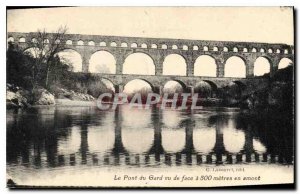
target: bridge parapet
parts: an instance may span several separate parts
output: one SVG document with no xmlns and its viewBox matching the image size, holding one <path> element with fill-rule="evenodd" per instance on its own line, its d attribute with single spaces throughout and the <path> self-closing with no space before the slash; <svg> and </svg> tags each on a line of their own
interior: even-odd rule
<svg viewBox="0 0 300 194">
<path fill-rule="evenodd" d="M 200 51 L 209 52 L 211 51 L 219 53 L 224 52 L 251 52 L 254 47 L 258 53 L 264 48 L 264 53 L 288 54 L 293 52 L 293 46 L 282 44 L 259 43 L 253 42 L 244 42 L 222 41 L 200 40 L 171 39 L 165 38 L 152 38 L 134 37 L 112 36 L 93 35 L 71 34 L 66 34 L 66 40 L 71 40 L 73 45 L 77 45 L 78 41 L 83 41 L 83 46 L 100 46 L 100 42 L 105 43 L 106 47 L 141 48 L 149 49 L 174 50 L 181 50 L 182 53 L 190 51 Z M 17 42 L 21 38 L 25 38 L 25 42 L 31 41 L 35 36 L 36 38 L 36 33 L 32 32 L 28 33 L 16 32 L 8 32 L 7 36 L 8 38 L 13 37 Z M 278 53 L 275 51 L 278 49 L 283 52 Z M 287 49 L 286 53 L 284 53 L 284 49 Z M 124 44 L 121 43 L 127 43 L 127 46 Z M 91 41 L 95 42 L 93 45 Z M 155 44 L 157 47 L 156 49 Z"/>
</svg>

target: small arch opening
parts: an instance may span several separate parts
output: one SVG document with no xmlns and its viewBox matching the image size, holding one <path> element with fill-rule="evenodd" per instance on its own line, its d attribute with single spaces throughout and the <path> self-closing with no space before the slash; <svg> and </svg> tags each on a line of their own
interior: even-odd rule
<svg viewBox="0 0 300 194">
<path fill-rule="evenodd" d="M 107 46 L 106 42 L 100 42 L 100 46 L 105 47 Z"/>
<path fill-rule="evenodd" d="M 117 43 L 115 42 L 111 42 L 110 45 L 112 47 L 117 47 Z"/>
<path fill-rule="evenodd" d="M 37 43 L 37 39 L 36 38 L 32 38 L 31 42 L 33 43 Z"/>
<path fill-rule="evenodd" d="M 19 43 L 25 43 L 26 41 L 27 40 L 23 37 L 22 37 L 19 39 Z"/>
<path fill-rule="evenodd" d="M 187 45 L 183 45 L 182 49 L 184 50 L 188 50 L 188 46 Z"/>
<path fill-rule="evenodd" d="M 142 45 L 141 43 L 141 48 L 148 48 L 147 44 L 143 43 Z"/>
<path fill-rule="evenodd" d="M 165 44 L 162 44 L 161 47 L 161 49 L 167 49 L 169 47 Z"/>
<path fill-rule="evenodd" d="M 288 49 L 284 49 L 284 54 L 289 54 L 289 53 Z"/>
<path fill-rule="evenodd" d="M 95 42 L 93 41 L 89 41 L 88 44 L 90 46 L 95 46 Z"/>
<path fill-rule="evenodd" d="M 121 42 L 121 47 L 125 47 L 123 48 L 128 47 L 128 44 L 124 42 L 122 44 Z"/>
<path fill-rule="evenodd" d="M 132 43 L 131 46 L 131 48 L 137 48 L 138 47 L 137 43 Z"/>
<path fill-rule="evenodd" d="M 85 43 L 81 40 L 80 39 L 77 43 L 78 46 L 83 46 L 84 44 Z"/>
<path fill-rule="evenodd" d="M 152 44 L 151 47 L 152 48 L 157 49 L 158 48 L 156 44 Z"/>
<path fill-rule="evenodd" d="M 9 37 L 7 40 L 7 42 L 14 42 L 14 38 L 13 37 Z"/>
<path fill-rule="evenodd" d="M 176 45 L 172 45 L 172 49 L 174 50 L 178 49 L 178 46 Z"/>
<path fill-rule="evenodd" d="M 195 45 L 193 46 L 193 50 L 199 50 L 199 47 Z"/>
<path fill-rule="evenodd" d="M 67 40 L 66 43 L 66 45 L 72 45 L 72 40 Z"/>
</svg>

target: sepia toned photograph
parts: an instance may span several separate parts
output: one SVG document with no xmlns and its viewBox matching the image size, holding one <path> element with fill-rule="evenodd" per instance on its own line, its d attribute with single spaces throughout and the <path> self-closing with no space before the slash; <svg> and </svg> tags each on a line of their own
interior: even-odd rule
<svg viewBox="0 0 300 194">
<path fill-rule="evenodd" d="M 275 188 L 279 187 L 295 189 L 295 100 L 294 7 L 6 7 L 6 187 L 10 189 L 51 188 L 117 188 L 121 189 L 148 188 L 237 188 L 262 187 Z"/>
</svg>

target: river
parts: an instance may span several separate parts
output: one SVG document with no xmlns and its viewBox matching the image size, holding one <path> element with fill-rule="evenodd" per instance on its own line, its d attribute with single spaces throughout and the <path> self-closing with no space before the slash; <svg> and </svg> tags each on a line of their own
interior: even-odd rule
<svg viewBox="0 0 300 194">
<path fill-rule="evenodd" d="M 249 174 L 262 172 L 266 175 L 263 182 L 251 182 L 255 184 L 265 184 L 269 181 L 293 182 L 293 166 L 294 160 L 293 151 L 294 139 L 292 126 L 282 121 L 274 120 L 265 121 L 256 119 L 241 113 L 240 109 L 228 108 L 205 108 L 198 110 L 177 110 L 153 108 L 147 109 L 130 108 L 126 105 L 121 105 L 115 110 L 101 111 L 94 107 L 41 107 L 13 110 L 7 110 L 7 176 L 19 185 L 56 186 L 149 186 L 165 186 L 165 183 L 160 183 L 148 181 L 141 182 L 114 182 L 115 176 L 136 175 L 150 173 L 159 177 L 161 173 L 173 175 L 179 173 L 188 175 L 209 173 L 217 176 L 217 171 L 238 170 Z M 225 185 L 237 185 L 241 183 L 223 183 L 217 181 L 208 183 L 204 186 Z M 204 183 L 196 183 L 190 184 L 186 181 L 175 186 L 203 186 Z M 266 173 L 276 173 L 277 179 Z M 287 177 L 281 181 L 280 177 Z M 245 181 L 243 184 L 252 184 Z"/>
</svg>

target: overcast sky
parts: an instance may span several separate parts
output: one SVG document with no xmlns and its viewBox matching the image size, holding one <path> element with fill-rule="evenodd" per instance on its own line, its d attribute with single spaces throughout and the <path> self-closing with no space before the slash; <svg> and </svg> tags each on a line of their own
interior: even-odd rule
<svg viewBox="0 0 300 194">
<path fill-rule="evenodd" d="M 179 8 L 171 7 L 106 7 L 76 7 L 72 8 L 53 8 L 14 10 L 7 11 L 7 25 L 8 31 L 27 32 L 34 32 L 38 29 L 46 28 L 49 31 L 54 31 L 61 25 L 67 25 L 69 29 L 69 33 L 107 35 L 147 37 L 192 39 L 203 40 L 251 41 L 260 42 L 293 44 L 293 13 L 291 8 L 269 7 L 239 7 L 231 8 L 219 7 L 215 8 L 203 7 L 183 7 Z"/>
</svg>

